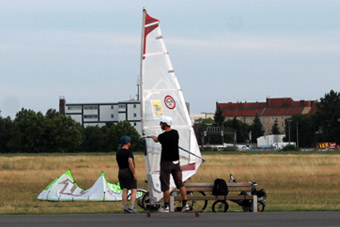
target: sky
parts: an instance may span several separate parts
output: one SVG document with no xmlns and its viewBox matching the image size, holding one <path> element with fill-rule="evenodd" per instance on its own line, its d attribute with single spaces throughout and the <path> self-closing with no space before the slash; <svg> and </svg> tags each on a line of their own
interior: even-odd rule
<svg viewBox="0 0 340 227">
<path fill-rule="evenodd" d="M 267 98 L 291 97 L 295 100 L 318 100 L 331 91 L 340 92 L 340 0 L 173 0 L 169 1 L 153 0 L 131 0 L 127 1 L 105 0 L 0 0 L 0 116 L 14 118 L 16 113 L 22 108 L 41 111 L 44 115 L 49 108 L 58 110 L 59 96 L 64 96 L 67 103 L 115 102 L 136 99 L 140 64 L 140 53 L 142 14 L 143 6 L 147 9 L 149 15 L 160 20 L 164 40 L 186 101 L 190 103 L 190 113 L 215 112 L 217 102 L 265 102 Z"/>
</svg>

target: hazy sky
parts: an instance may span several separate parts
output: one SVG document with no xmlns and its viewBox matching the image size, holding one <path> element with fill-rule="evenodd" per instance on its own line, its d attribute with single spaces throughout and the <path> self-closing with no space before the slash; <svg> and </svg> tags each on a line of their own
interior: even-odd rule
<svg viewBox="0 0 340 227">
<path fill-rule="evenodd" d="M 0 108 L 2 118 L 9 115 L 13 119 L 15 115 L 22 107 L 45 113 L 49 108 L 58 109 L 59 96 L 65 96 L 67 103 L 116 102 L 136 98 L 137 89 L 136 84 L 139 73 L 142 10 L 144 6 L 150 15 L 160 20 L 163 36 L 186 101 L 190 103 L 191 113 L 214 112 L 216 102 L 244 102 L 265 101 L 267 97 L 291 97 L 295 100 L 318 100 L 331 90 L 340 91 L 340 0 L 173 0 L 169 1 L 155 0 L 131 0 L 127 1 L 105 0 L 0 0 Z"/>
</svg>

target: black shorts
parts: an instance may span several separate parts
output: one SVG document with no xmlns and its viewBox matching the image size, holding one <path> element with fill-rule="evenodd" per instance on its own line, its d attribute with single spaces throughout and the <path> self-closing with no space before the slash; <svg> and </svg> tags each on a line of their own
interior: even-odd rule
<svg viewBox="0 0 340 227">
<path fill-rule="evenodd" d="M 130 169 L 119 169 L 118 177 L 120 184 L 120 188 L 122 189 L 126 188 L 127 189 L 136 189 L 137 187 L 137 182 L 134 178 L 132 172 L 131 173 Z"/>
<path fill-rule="evenodd" d="M 161 161 L 160 177 L 161 187 L 161 191 L 163 192 L 169 190 L 170 178 L 170 174 L 172 175 L 176 186 L 178 189 L 184 186 L 183 182 L 182 181 L 182 171 L 179 163 L 174 165 L 172 161 Z"/>
</svg>

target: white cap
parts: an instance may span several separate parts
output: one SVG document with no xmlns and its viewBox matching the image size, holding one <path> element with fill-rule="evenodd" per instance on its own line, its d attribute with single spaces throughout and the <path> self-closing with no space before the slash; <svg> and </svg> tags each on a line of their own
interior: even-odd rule
<svg viewBox="0 0 340 227">
<path fill-rule="evenodd" d="M 169 126 L 171 126 L 173 121 L 171 117 L 167 116 L 161 116 L 160 118 L 160 122 L 165 123 Z"/>
</svg>

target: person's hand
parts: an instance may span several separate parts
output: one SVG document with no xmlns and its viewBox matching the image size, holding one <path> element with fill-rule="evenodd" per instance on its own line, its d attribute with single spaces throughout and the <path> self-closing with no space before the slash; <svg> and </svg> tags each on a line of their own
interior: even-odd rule
<svg viewBox="0 0 340 227">
<path fill-rule="evenodd" d="M 137 175 L 135 174 L 133 175 L 135 180 L 137 180 Z"/>
</svg>

